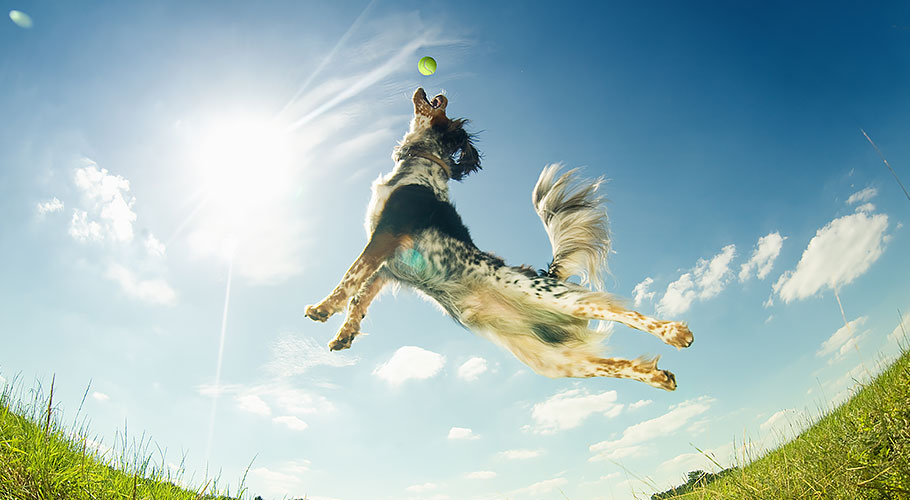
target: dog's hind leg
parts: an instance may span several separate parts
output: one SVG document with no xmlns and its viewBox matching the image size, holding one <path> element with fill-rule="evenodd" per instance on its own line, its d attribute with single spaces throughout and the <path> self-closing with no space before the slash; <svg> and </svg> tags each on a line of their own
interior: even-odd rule
<svg viewBox="0 0 910 500">
<path fill-rule="evenodd" d="M 350 348 L 354 337 L 360 334 L 361 321 L 365 316 L 368 308 L 373 299 L 379 294 L 389 280 L 384 267 L 371 276 L 351 299 L 349 304 L 345 321 L 335 337 L 329 344 L 329 349 L 335 351 Z"/>
<path fill-rule="evenodd" d="M 537 373 L 551 378 L 568 377 L 585 378 L 598 377 L 626 378 L 640 381 L 661 389 L 672 391 L 676 389 L 676 378 L 671 372 L 657 368 L 658 357 L 648 360 L 641 358 L 630 360 L 619 358 L 603 358 L 595 354 L 596 350 L 586 349 L 582 346 L 556 345 L 543 342 L 535 336 L 525 335 L 505 335 L 494 332 L 485 332 L 486 337 L 510 351 L 521 361 L 530 367 Z"/>
<path fill-rule="evenodd" d="M 679 349 L 688 347 L 693 343 L 694 337 L 685 322 L 663 321 L 648 317 L 635 311 L 626 309 L 612 300 L 605 294 L 595 292 L 582 297 L 574 305 L 570 314 L 578 318 L 605 320 L 619 322 L 633 328 L 653 334 L 666 343 Z"/>
<path fill-rule="evenodd" d="M 330 317 L 344 308 L 345 303 L 351 295 L 358 291 L 369 278 L 374 275 L 384 262 L 394 254 L 395 250 L 410 240 L 409 236 L 402 234 L 396 234 L 389 232 L 375 232 L 371 237 L 369 242 L 361 254 L 355 261 L 331 294 L 324 299 L 317 305 L 307 307 L 304 315 L 316 321 L 324 322 Z"/>
<path fill-rule="evenodd" d="M 599 376 L 619 378 L 627 378 L 641 381 L 654 387 L 670 391 L 675 390 L 677 386 L 675 375 L 669 371 L 658 369 L 657 364 L 659 356 L 649 360 L 641 359 L 629 360 L 618 358 L 602 358 L 590 356 L 570 366 L 577 371 L 569 376 L 576 377 L 590 377 Z"/>
</svg>

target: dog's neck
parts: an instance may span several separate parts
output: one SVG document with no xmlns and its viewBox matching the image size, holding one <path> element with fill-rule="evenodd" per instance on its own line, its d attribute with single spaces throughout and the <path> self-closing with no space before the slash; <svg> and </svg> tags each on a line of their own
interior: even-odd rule
<svg viewBox="0 0 910 500">
<path fill-rule="evenodd" d="M 447 163 L 442 159 L 435 155 L 429 153 L 418 151 L 413 151 L 415 152 L 410 152 L 400 160 L 408 158 L 422 158 L 433 162 L 443 168 L 447 179 L 449 179 L 452 177 L 452 173 L 451 169 Z"/>
</svg>

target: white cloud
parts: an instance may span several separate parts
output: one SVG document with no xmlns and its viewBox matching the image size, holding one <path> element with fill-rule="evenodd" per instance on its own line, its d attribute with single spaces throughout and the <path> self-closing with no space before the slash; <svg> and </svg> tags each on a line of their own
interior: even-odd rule
<svg viewBox="0 0 910 500">
<path fill-rule="evenodd" d="M 355 364 L 359 359 L 342 353 L 337 353 L 329 351 L 326 345 L 318 343 L 312 338 L 301 335 L 303 334 L 281 333 L 277 339 L 272 342 L 270 348 L 272 356 L 270 361 L 265 365 L 265 369 L 271 374 L 281 377 L 288 377 L 301 374 L 314 367 L 319 366 L 341 367 Z"/>
<path fill-rule="evenodd" d="M 851 321 L 841 327 L 833 334 L 828 339 L 823 342 L 816 354 L 819 358 L 833 354 L 834 356 L 830 362 L 832 363 L 841 359 L 856 345 L 859 340 L 867 335 L 871 331 L 867 330 L 859 332 L 861 326 L 867 322 L 868 317 L 863 316 Z"/>
<path fill-rule="evenodd" d="M 655 293 L 654 291 L 648 291 L 650 286 L 655 282 L 650 276 L 641 282 L 636 285 L 633 290 L 634 304 L 635 307 L 640 307 L 644 300 L 653 300 Z"/>
<path fill-rule="evenodd" d="M 709 261 L 700 260 L 692 272 L 697 278 L 698 285 L 701 289 L 699 296 L 700 300 L 705 300 L 714 297 L 722 291 L 729 279 L 730 269 L 729 270 L 730 263 L 735 255 L 735 245 L 731 244 L 723 248 L 721 252 L 714 257 Z"/>
<path fill-rule="evenodd" d="M 773 290 L 787 303 L 811 297 L 826 287 L 831 288 L 847 285 L 866 272 L 875 261 L 882 255 L 887 238 L 885 231 L 888 226 L 888 217 L 883 214 L 856 213 L 833 220 L 817 232 L 810 241 L 795 269 L 785 272 L 773 286 Z"/>
<path fill-rule="evenodd" d="M 678 476 L 694 470 L 701 470 L 716 471 L 719 469 L 713 462 L 726 466 L 732 463 L 734 459 L 734 447 L 732 442 L 714 448 L 702 450 L 704 452 L 694 452 L 681 454 L 660 464 L 657 469 L 664 477 L 673 477 L 675 481 Z"/>
<path fill-rule="evenodd" d="M 511 493 L 516 494 L 523 494 L 525 493 L 535 495 L 547 493 L 568 483 L 568 478 L 560 477 L 549 479 L 534 483 L 526 487 L 515 490 Z"/>
<path fill-rule="evenodd" d="M 626 428 L 619 439 L 603 441 L 593 444 L 589 447 L 591 451 L 597 453 L 589 460 L 617 459 L 644 451 L 641 443 L 672 434 L 686 425 L 689 420 L 709 410 L 715 399 L 704 396 L 694 400 L 688 400 L 674 406 L 665 414 L 650 420 L 644 421 Z"/>
<path fill-rule="evenodd" d="M 287 426 L 289 429 L 299 431 L 305 430 L 308 426 L 308 424 L 302 420 L 295 416 L 289 416 L 280 416 L 272 418 L 273 422 Z"/>
<path fill-rule="evenodd" d="M 636 402 L 629 405 L 630 410 L 631 409 L 637 409 L 648 405 L 652 403 L 654 401 L 650 400 L 640 400 Z"/>
<path fill-rule="evenodd" d="M 432 490 L 438 488 L 437 484 L 430 482 L 426 482 L 428 483 L 414 485 L 407 487 L 406 490 L 411 492 L 420 493 Z"/>
<path fill-rule="evenodd" d="M 96 391 L 92 393 L 92 396 L 95 400 L 100 401 L 107 401 L 111 398 L 108 395 L 97 391 Z"/>
<path fill-rule="evenodd" d="M 887 337 L 890 342 L 906 345 L 910 343 L 910 314 L 905 314 L 901 313 L 898 324 Z"/>
<path fill-rule="evenodd" d="M 487 362 L 484 358 L 478 357 L 472 357 L 458 368 L 457 374 L 459 378 L 468 381 L 474 381 L 483 373 L 487 371 Z"/>
<path fill-rule="evenodd" d="M 149 234 L 145 241 L 145 247 L 148 254 L 153 257 L 160 257 L 164 255 L 166 251 L 165 245 L 158 240 L 153 234 Z"/>
<path fill-rule="evenodd" d="M 111 264 L 107 269 L 106 277 L 114 281 L 120 285 L 122 291 L 129 297 L 153 304 L 166 305 L 171 305 L 175 303 L 176 299 L 176 292 L 163 279 L 143 280 L 138 279 L 134 273 L 123 266 L 118 264 Z"/>
<path fill-rule="evenodd" d="M 789 424 L 788 420 L 794 415 L 800 415 L 799 411 L 792 408 L 788 408 L 779 411 L 775 413 L 759 426 L 761 430 L 767 432 L 773 429 L 780 428 L 782 424 Z"/>
<path fill-rule="evenodd" d="M 852 194 L 847 201 L 848 204 L 853 204 L 865 202 L 870 200 L 877 195 L 877 189 L 871 186 Z"/>
<path fill-rule="evenodd" d="M 461 439 L 468 440 L 474 440 L 479 439 L 479 436 L 473 433 L 472 429 L 468 428 L 452 427 L 449 432 L 447 438 L 451 440 Z"/>
<path fill-rule="evenodd" d="M 552 434 L 558 431 L 574 428 L 582 424 L 584 420 L 593 414 L 598 413 L 610 418 L 617 416 L 622 410 L 624 405 L 616 403 L 617 395 L 616 391 L 606 391 L 596 394 L 589 394 L 586 390 L 574 389 L 559 393 L 540 403 L 535 404 L 532 410 L 532 415 L 535 425 L 532 430 L 536 433 L 543 434 Z"/>
<path fill-rule="evenodd" d="M 336 410 L 334 404 L 323 396 L 310 393 L 292 386 L 284 380 L 280 379 L 264 384 L 247 386 L 240 384 L 223 384 L 217 387 L 211 384 L 203 384 L 196 387 L 197 393 L 207 397 L 234 395 L 236 400 L 245 410 L 265 416 L 270 414 L 272 405 L 281 408 L 283 413 L 301 415 L 323 414 L 332 412 Z"/>
<path fill-rule="evenodd" d="M 101 169 L 90 159 L 84 157 L 83 162 L 86 166 L 75 170 L 75 183 L 83 195 L 88 205 L 86 210 L 75 210 L 70 232 L 74 238 L 82 240 L 101 240 L 109 238 L 118 242 L 130 242 L 134 236 L 132 226 L 136 219 L 136 214 L 131 210 L 136 198 L 128 197 L 129 181 L 122 177 L 109 174 L 106 169 Z"/>
<path fill-rule="evenodd" d="M 856 207 L 855 211 L 857 212 L 861 212 L 870 213 L 874 212 L 876 208 L 874 204 L 870 203 L 866 203 Z"/>
<path fill-rule="evenodd" d="M 63 202 L 58 199 L 55 196 L 52 200 L 45 202 L 37 204 L 37 212 L 41 215 L 45 215 L 49 213 L 54 213 L 59 212 L 63 210 L 64 206 Z"/>
<path fill-rule="evenodd" d="M 499 457 L 511 460 L 522 460 L 539 457 L 542 453 L 540 450 L 516 449 L 512 450 L 507 450 L 499 453 Z"/>
<path fill-rule="evenodd" d="M 659 302 L 657 308 L 659 312 L 663 315 L 673 316 L 687 311 L 698 295 L 694 289 L 695 284 L 690 273 L 685 273 L 676 281 L 669 284 L 665 293 Z"/>
<path fill-rule="evenodd" d="M 268 404 L 263 401 L 257 394 L 242 394 L 235 397 L 236 402 L 237 400 L 238 406 L 241 410 L 260 415 L 267 416 L 271 414 L 271 409 Z"/>
<path fill-rule="evenodd" d="M 310 462 L 306 460 L 285 462 L 272 469 L 265 467 L 258 467 L 250 470 L 248 484 L 251 490 L 263 495 L 272 496 L 278 498 L 303 498 L 309 483 L 305 476 L 309 470 Z M 319 498 L 307 494 L 308 499 L 314 499 Z"/>
<path fill-rule="evenodd" d="M 403 346 L 396 351 L 390 360 L 376 368 L 373 373 L 394 386 L 399 385 L 405 381 L 411 379 L 421 380 L 430 378 L 438 374 L 446 361 L 443 355 L 414 346 Z"/>
<path fill-rule="evenodd" d="M 778 232 L 774 232 L 760 238 L 757 243 L 752 255 L 748 262 L 742 265 L 738 278 L 742 282 L 748 280 L 751 276 L 754 269 L 759 279 L 764 279 L 770 272 L 776 259 L 779 255 L 783 242 L 787 238 L 781 236 Z"/>
<path fill-rule="evenodd" d="M 687 311 L 695 300 L 707 300 L 719 294 L 729 281 L 731 276 L 730 263 L 735 255 L 735 245 L 731 244 L 726 246 L 716 255 L 709 260 L 699 259 L 696 264 L 690 271 L 685 273 L 676 281 L 669 284 L 665 293 L 659 302 L 657 308 L 662 315 L 673 316 L 681 314 Z"/>
<path fill-rule="evenodd" d="M 6 379 L 4 377 L 0 376 L 0 386 L 4 386 L 6 383 Z"/>
<path fill-rule="evenodd" d="M 465 475 L 466 478 L 471 479 L 488 479 L 496 477 L 496 473 L 492 471 L 475 471 Z"/>
</svg>

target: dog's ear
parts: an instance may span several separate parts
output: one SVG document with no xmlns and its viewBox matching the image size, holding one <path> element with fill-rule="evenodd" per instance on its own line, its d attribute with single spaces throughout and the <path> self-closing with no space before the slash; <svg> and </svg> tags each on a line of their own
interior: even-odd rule
<svg viewBox="0 0 910 500">
<path fill-rule="evenodd" d="M 461 180 L 467 175 L 480 169 L 480 154 L 473 144 L 473 135 L 465 131 L 463 127 L 467 120 L 450 120 L 449 129 L 443 135 L 443 142 L 449 146 L 454 164 L 452 171 L 452 178 L 455 180 Z"/>
</svg>

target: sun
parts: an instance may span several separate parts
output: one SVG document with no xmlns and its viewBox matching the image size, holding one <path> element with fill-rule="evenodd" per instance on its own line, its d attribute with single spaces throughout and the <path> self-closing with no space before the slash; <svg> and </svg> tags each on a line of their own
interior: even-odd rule
<svg viewBox="0 0 910 500">
<path fill-rule="evenodd" d="M 194 160 L 199 176 L 199 187 L 205 204 L 210 206 L 226 220 L 241 225 L 259 216 L 288 191 L 291 176 L 292 158 L 290 141 L 283 128 L 271 121 L 248 118 L 235 118 L 221 121 L 202 134 Z"/>
</svg>

